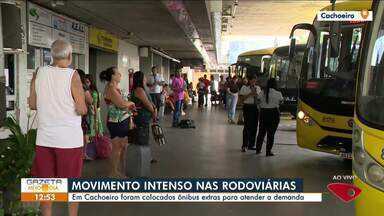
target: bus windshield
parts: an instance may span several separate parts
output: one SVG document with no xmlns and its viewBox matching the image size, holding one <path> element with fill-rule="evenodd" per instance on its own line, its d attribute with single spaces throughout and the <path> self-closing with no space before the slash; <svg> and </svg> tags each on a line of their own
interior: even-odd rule
<svg viewBox="0 0 384 216">
<path fill-rule="evenodd" d="M 269 66 L 269 60 L 271 55 L 267 55 L 259 54 L 260 55 L 244 56 L 239 56 L 238 61 L 239 62 L 246 63 L 253 67 L 258 71 L 256 72 L 261 72 L 261 66 L 263 65 L 264 67 L 264 73 Z M 262 65 L 262 59 L 264 62 Z"/>
<path fill-rule="evenodd" d="M 276 80 L 278 84 L 278 88 L 297 88 L 297 83 L 299 78 L 299 74 L 301 69 L 301 62 L 303 55 L 303 51 L 301 51 L 296 53 L 293 60 L 291 64 L 291 66 L 288 58 L 288 54 L 285 56 L 273 55 L 270 66 L 270 76 L 276 79 Z"/>
<path fill-rule="evenodd" d="M 359 116 L 363 118 L 366 121 L 380 128 L 384 128 L 384 112 L 378 111 L 378 108 L 384 107 L 384 35 L 384 17 L 382 11 L 378 15 L 378 19 L 375 19 L 372 35 L 369 42 L 369 48 L 367 58 L 364 67 L 361 72 L 359 80 L 359 90 L 357 96 L 357 109 Z"/>
<path fill-rule="evenodd" d="M 313 35 L 310 36 L 306 54 L 303 60 L 303 73 L 301 79 L 302 88 L 315 94 L 318 94 L 323 97 L 338 98 L 347 101 L 354 102 L 354 92 L 355 78 L 358 68 L 358 57 L 360 49 L 360 45 L 362 38 L 362 33 L 363 23 L 357 24 L 353 24 L 345 22 L 339 22 L 336 29 L 337 37 L 338 53 L 331 55 L 331 49 L 330 22 L 316 22 L 315 26 L 318 30 L 317 40 L 314 41 Z"/>
</svg>

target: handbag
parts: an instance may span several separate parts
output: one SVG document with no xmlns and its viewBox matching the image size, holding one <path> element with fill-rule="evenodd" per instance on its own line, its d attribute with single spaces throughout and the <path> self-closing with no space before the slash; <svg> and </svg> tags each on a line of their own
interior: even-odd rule
<svg viewBox="0 0 384 216">
<path fill-rule="evenodd" d="M 98 158 L 104 159 L 109 158 L 112 152 L 112 144 L 110 138 L 107 136 L 98 134 L 98 135 L 94 137 L 93 142 L 95 143 L 97 155 Z"/>
<path fill-rule="evenodd" d="M 166 141 L 163 129 L 162 128 L 159 123 L 153 123 L 151 127 L 152 129 L 152 131 L 153 137 L 156 143 L 160 146 L 165 145 L 166 143 Z"/>
<path fill-rule="evenodd" d="M 111 141 L 109 137 L 104 135 L 101 133 L 100 132 L 100 128 L 98 127 L 97 120 L 97 115 L 95 115 L 95 128 L 96 134 L 91 143 L 92 143 L 95 145 L 97 158 L 104 159 L 109 158 L 112 152 L 112 145 Z M 95 112 L 97 112 L 97 110 L 95 107 Z"/>
</svg>

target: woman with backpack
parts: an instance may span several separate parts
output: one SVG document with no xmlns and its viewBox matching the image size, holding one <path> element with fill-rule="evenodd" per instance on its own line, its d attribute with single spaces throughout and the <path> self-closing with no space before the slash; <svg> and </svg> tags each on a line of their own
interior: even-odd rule
<svg viewBox="0 0 384 216">
<path fill-rule="evenodd" d="M 277 90 L 276 79 L 272 78 L 268 80 L 266 88 L 262 91 L 260 99 L 260 116 L 259 125 L 260 123 L 259 131 L 257 139 L 256 148 L 256 154 L 260 154 L 262 147 L 265 135 L 267 134 L 266 156 L 275 156 L 271 151 L 274 143 L 274 136 L 279 124 L 280 120 L 280 114 L 279 107 L 283 100 L 282 93 Z"/>
</svg>

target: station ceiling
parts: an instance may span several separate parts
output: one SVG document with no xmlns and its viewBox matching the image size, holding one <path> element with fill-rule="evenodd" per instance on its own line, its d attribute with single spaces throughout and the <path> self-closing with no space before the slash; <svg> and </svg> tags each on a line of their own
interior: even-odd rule
<svg viewBox="0 0 384 216">
<path fill-rule="evenodd" d="M 176 22 L 174 18 L 167 9 L 161 0 L 99 0 L 95 1 L 69 0 L 65 1 L 64 5 L 56 5 L 54 8 L 51 0 L 32 0 L 34 2 L 58 12 L 95 26 L 106 30 L 130 42 L 140 46 L 151 46 L 162 50 L 176 58 L 201 58 L 200 54 Z M 208 11 L 206 7 L 205 0 L 184 1 L 186 8 L 192 21 L 200 34 L 200 38 L 205 44 L 207 51 L 213 52 L 214 47 L 212 46 L 213 42 Z"/>
<path fill-rule="evenodd" d="M 52 4 L 53 0 L 31 0 L 34 2 L 58 12 L 108 31 L 131 43 L 141 46 L 151 46 L 164 51 L 174 57 L 179 59 L 200 58 L 202 57 L 196 48 L 179 25 L 161 0 L 71 0 L 59 1 L 65 3 L 55 6 Z M 230 18 L 230 28 L 222 36 L 235 37 L 274 36 L 288 36 L 291 28 L 295 24 L 301 22 L 312 22 L 317 11 L 323 7 L 329 4 L 329 0 L 296 1 L 288 0 L 222 0 L 222 8 L 238 3 L 234 18 Z M 184 0 L 183 2 L 205 48 L 211 56 L 215 54 L 214 37 L 210 15 L 207 6 L 207 0 Z"/>
<path fill-rule="evenodd" d="M 322 8 L 330 4 L 330 0 L 314 0 L 310 1 L 300 0 L 296 1 L 288 0 L 239 0 L 237 8 L 236 7 L 235 17 L 231 19 L 231 25 L 226 36 L 231 37 L 241 37 L 268 36 L 288 36 L 293 25 L 304 22 L 312 23 L 313 20 L 317 12 Z"/>
</svg>

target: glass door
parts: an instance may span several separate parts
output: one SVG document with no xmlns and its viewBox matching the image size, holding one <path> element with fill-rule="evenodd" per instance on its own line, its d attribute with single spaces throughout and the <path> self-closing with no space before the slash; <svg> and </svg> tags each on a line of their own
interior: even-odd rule
<svg viewBox="0 0 384 216">
<path fill-rule="evenodd" d="M 17 86 L 16 82 L 17 78 L 16 69 L 16 54 L 10 53 L 5 53 L 4 56 L 4 68 L 5 82 L 5 86 L 6 104 L 7 116 L 16 114 L 15 113 L 16 105 L 16 93 L 17 89 L 16 86 Z"/>
</svg>

